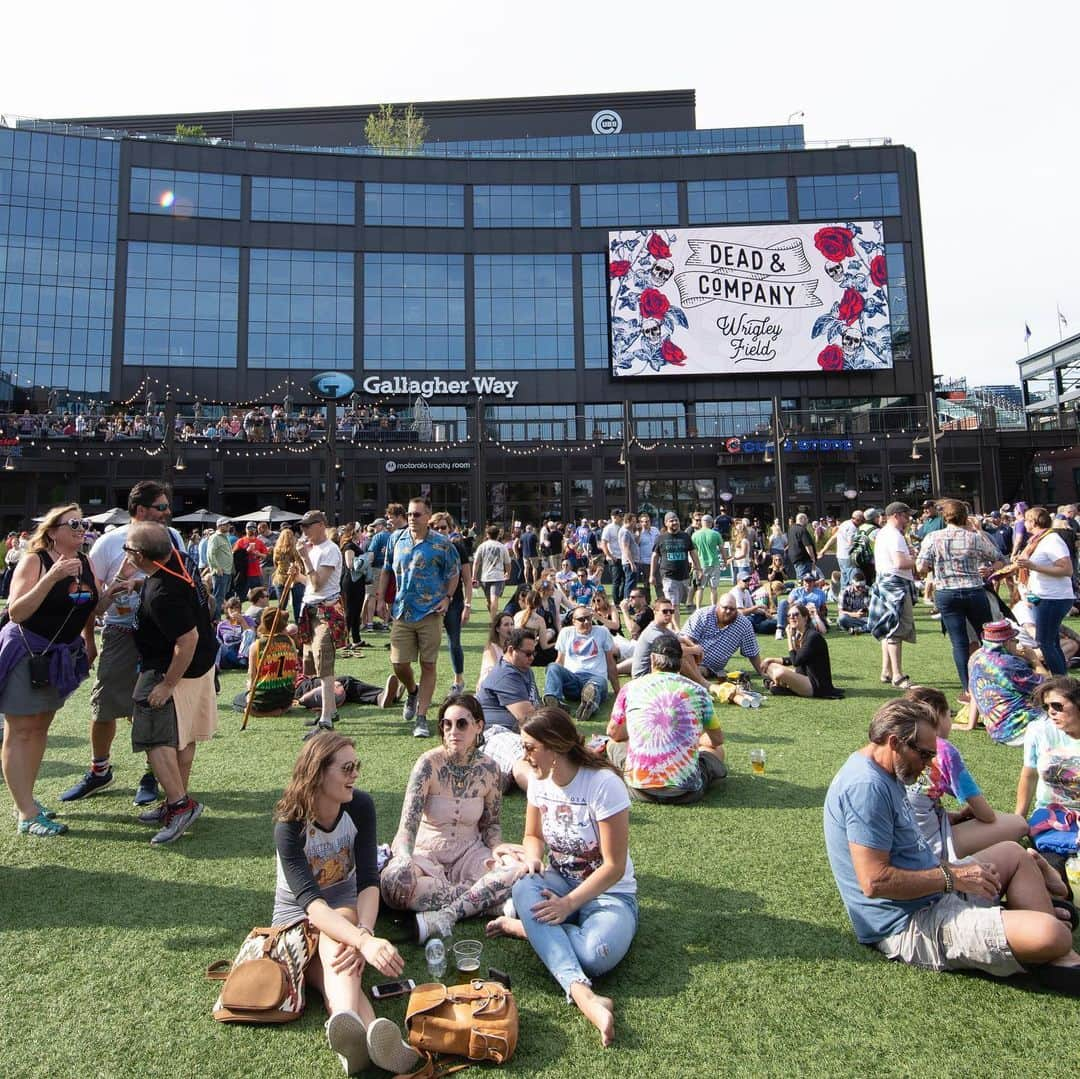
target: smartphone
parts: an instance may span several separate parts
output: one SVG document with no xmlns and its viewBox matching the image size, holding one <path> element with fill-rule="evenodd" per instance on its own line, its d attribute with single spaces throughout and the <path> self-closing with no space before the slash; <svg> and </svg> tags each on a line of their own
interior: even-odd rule
<svg viewBox="0 0 1080 1079">
<path fill-rule="evenodd" d="M 403 979 L 401 980 L 388 982 L 374 985 L 371 990 L 372 997 L 379 1000 L 401 996 L 411 992 L 415 987 L 416 983 L 411 979 Z"/>
</svg>

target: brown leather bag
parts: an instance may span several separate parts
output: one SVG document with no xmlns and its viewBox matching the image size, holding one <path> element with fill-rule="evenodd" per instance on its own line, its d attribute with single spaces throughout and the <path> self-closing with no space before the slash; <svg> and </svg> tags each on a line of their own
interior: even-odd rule
<svg viewBox="0 0 1080 1079">
<path fill-rule="evenodd" d="M 440 983 L 430 983 L 419 986 L 411 992 L 406 1013 L 406 1023 L 409 1044 L 422 1052 L 455 1055 L 473 1061 L 487 1061 L 502 1064 L 511 1058 L 516 1048 L 519 1030 L 519 1013 L 512 991 L 497 982 L 476 979 L 467 984 L 448 987 Z"/>
<path fill-rule="evenodd" d="M 315 952 L 319 934 L 309 921 L 304 919 L 287 926 L 252 929 L 243 943 L 234 961 L 222 960 L 210 965 L 206 973 L 208 979 L 225 981 L 212 1013 L 217 1021 L 260 1024 L 289 1022 L 302 1017 L 305 1005 L 304 973 Z"/>
</svg>

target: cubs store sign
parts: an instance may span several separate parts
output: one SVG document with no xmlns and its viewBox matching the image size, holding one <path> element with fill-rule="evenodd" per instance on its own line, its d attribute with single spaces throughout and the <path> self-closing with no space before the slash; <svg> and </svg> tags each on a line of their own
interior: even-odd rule
<svg viewBox="0 0 1080 1079">
<path fill-rule="evenodd" d="M 881 221 L 860 221 L 847 223 L 611 232 L 609 236 L 609 264 L 612 369 L 615 376 L 688 376 L 783 372 L 828 372 L 885 369 L 893 366 L 888 301 L 887 271 Z"/>
</svg>

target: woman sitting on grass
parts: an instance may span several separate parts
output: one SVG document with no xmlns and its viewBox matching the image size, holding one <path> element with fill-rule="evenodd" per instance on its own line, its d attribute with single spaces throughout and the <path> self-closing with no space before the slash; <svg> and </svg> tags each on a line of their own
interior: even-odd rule
<svg viewBox="0 0 1080 1079">
<path fill-rule="evenodd" d="M 252 697 L 250 714 L 254 716 L 274 716 L 283 714 L 292 705 L 299 664 L 295 637 L 287 632 L 287 615 L 283 609 L 267 608 L 259 621 L 256 640 L 249 651 L 247 688 L 234 700 L 234 707 L 242 711 L 246 708 L 249 692 Z M 274 627 L 275 617 L 279 625 Z"/>
<path fill-rule="evenodd" d="M 528 628 L 536 633 L 537 647 L 534 666 L 546 666 L 555 661 L 557 652 L 554 646 L 556 634 L 549 626 L 542 613 L 543 596 L 536 590 L 530 590 L 524 595 L 522 609 L 514 616 L 513 625 L 518 628 Z"/>
<path fill-rule="evenodd" d="M 234 597 L 226 601 L 222 620 L 218 624 L 216 631 L 219 647 L 217 665 L 219 670 L 242 669 L 245 665 L 240 653 L 245 632 L 249 627 L 242 614 L 241 601 Z"/>
<path fill-rule="evenodd" d="M 809 609 L 801 603 L 788 607 L 785 631 L 789 647 L 789 656 L 785 659 L 767 659 L 764 664 L 763 675 L 766 688 L 779 695 L 789 694 L 809 698 L 840 699 L 844 694 L 833 685 L 828 647 L 824 637 L 811 623 Z"/>
<path fill-rule="evenodd" d="M 520 729 L 525 759 L 538 775 L 528 785 L 523 855 L 528 873 L 513 886 L 513 902 L 518 917 L 499 916 L 487 924 L 487 936 L 507 935 L 529 940 L 541 960 L 563 988 L 568 1002 L 573 1002 L 599 1031 L 604 1047 L 614 1041 L 614 1002 L 593 992 L 590 978 L 611 971 L 627 953 L 636 931 L 638 916 L 635 873 L 628 852 L 630 798 L 618 770 L 603 756 L 588 749 L 569 715 L 560 708 L 544 707 L 527 719 Z M 546 871 L 542 861 L 546 846 L 549 858 Z"/>
<path fill-rule="evenodd" d="M 514 628 L 514 616 L 502 611 L 492 622 L 487 643 L 483 651 L 480 670 L 476 685 L 477 690 L 487 676 L 498 663 L 504 654 L 511 630 Z"/>
<path fill-rule="evenodd" d="M 907 795 L 923 838 L 941 861 L 952 862 L 976 853 L 996 843 L 1009 840 L 1018 841 L 1027 834 L 1027 821 L 1018 814 L 996 813 L 970 774 L 958 750 L 947 740 L 953 723 L 946 695 L 936 688 L 917 686 L 906 691 L 903 697 L 923 704 L 934 714 L 937 732 L 937 755 L 913 783 L 907 786 Z M 943 795 L 950 795 L 964 808 L 950 813 L 942 804 Z"/>
<path fill-rule="evenodd" d="M 360 768 L 353 741 L 328 730 L 310 739 L 299 754 L 290 781 L 274 811 L 277 876 L 272 925 L 288 926 L 306 918 L 319 932 L 317 951 L 306 970 L 307 983 L 322 996 L 330 1016 L 324 1028 L 331 1048 L 336 1052 L 347 1075 L 366 1069 L 370 1061 L 395 1074 L 415 1069 L 421 1056 L 402 1042 L 400 1031 L 390 1019 L 376 1019 L 360 982 L 367 962 L 387 978 L 399 978 L 405 962 L 392 943 L 373 934 L 379 907 L 375 807 L 370 794 L 353 789 Z"/>
<path fill-rule="evenodd" d="M 514 857 L 499 857 L 496 850 L 501 844 L 502 777 L 495 763 L 480 751 L 479 742 L 484 726 L 483 708 L 472 694 L 444 699 L 438 719 L 443 745 L 421 755 L 409 777 L 398 830 L 392 844 L 393 857 L 384 867 L 381 878 L 382 897 L 392 908 L 416 911 L 417 940 L 422 944 L 430 937 L 449 937 L 457 921 L 499 908 L 509 896 L 511 887 L 524 868 Z"/>
</svg>

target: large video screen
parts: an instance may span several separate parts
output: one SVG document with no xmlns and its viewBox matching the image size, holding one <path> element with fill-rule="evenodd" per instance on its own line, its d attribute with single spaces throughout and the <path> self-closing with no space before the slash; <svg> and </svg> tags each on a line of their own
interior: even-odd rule
<svg viewBox="0 0 1080 1079">
<path fill-rule="evenodd" d="M 893 367 L 885 251 L 881 221 L 620 231 L 609 233 L 610 322 L 612 374 L 617 377 L 653 377 L 879 370 Z"/>
</svg>

